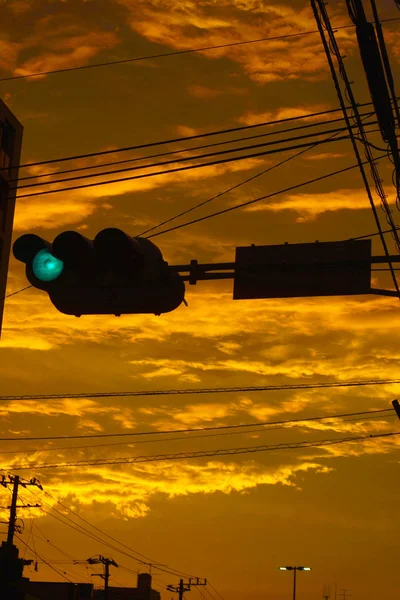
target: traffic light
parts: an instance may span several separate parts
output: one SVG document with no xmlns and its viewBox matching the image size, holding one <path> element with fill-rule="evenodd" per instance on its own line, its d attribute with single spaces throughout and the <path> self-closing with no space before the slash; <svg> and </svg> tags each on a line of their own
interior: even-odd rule
<svg viewBox="0 0 400 600">
<path fill-rule="evenodd" d="M 15 241 L 13 251 L 15 258 L 26 264 L 26 277 L 32 285 L 47 292 L 53 304 L 60 312 L 70 315 L 80 316 L 86 314 L 154 314 L 158 315 L 174 310 L 184 301 L 185 285 L 179 274 L 171 271 L 162 256 L 161 250 L 148 239 L 137 237 L 131 237 L 118 228 L 108 228 L 100 231 L 92 241 L 76 231 L 65 231 L 58 235 L 51 243 L 34 234 L 25 234 Z"/>
</svg>

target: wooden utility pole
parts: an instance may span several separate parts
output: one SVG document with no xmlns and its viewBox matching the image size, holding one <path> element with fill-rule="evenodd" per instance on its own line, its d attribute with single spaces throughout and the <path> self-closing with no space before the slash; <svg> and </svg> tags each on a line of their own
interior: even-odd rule
<svg viewBox="0 0 400 600">
<path fill-rule="evenodd" d="M 27 581 L 23 576 L 23 567 L 30 564 L 34 561 L 26 559 L 19 558 L 19 551 L 14 542 L 14 535 L 16 531 L 21 533 L 22 529 L 17 524 L 17 508 L 29 508 L 40 507 L 39 504 L 32 505 L 28 504 L 17 505 L 19 486 L 26 487 L 29 485 L 38 487 L 42 490 L 43 489 L 39 482 L 34 478 L 28 481 L 21 480 L 19 476 L 9 476 L 7 477 L 3 475 L 0 480 L 0 485 L 6 488 L 12 485 L 12 497 L 11 506 L 9 506 L 10 514 L 8 526 L 7 540 L 2 542 L 0 549 L 0 569 L 1 597 L 7 598 L 7 600 L 23 600 L 24 596 L 23 585 Z"/>
<path fill-rule="evenodd" d="M 18 497 L 18 492 L 19 486 L 25 487 L 30 486 L 35 486 L 42 490 L 43 489 L 38 480 L 34 478 L 28 481 L 21 480 L 19 476 L 15 475 L 16 476 L 1 476 L 0 485 L 6 488 L 9 486 L 13 486 L 11 506 L 9 507 L 10 513 L 8 524 L 7 545 L 12 547 L 14 540 L 14 534 L 16 530 L 17 512 L 17 508 L 39 508 L 40 504 L 30 505 L 32 504 L 17 505 Z"/>
<path fill-rule="evenodd" d="M 110 573 L 110 565 L 117 567 L 119 566 L 113 559 L 104 557 L 100 555 L 97 557 L 90 558 L 86 561 L 90 564 L 100 564 L 100 563 L 104 565 L 104 573 L 94 574 L 91 576 L 97 576 L 101 577 L 104 581 L 104 600 L 108 600 L 109 583 Z"/>
<path fill-rule="evenodd" d="M 196 586 L 203 586 L 207 585 L 207 579 L 202 580 L 199 578 L 189 578 L 189 582 L 185 582 L 181 578 L 178 586 L 168 585 L 166 589 L 175 593 L 178 593 L 179 600 L 183 600 L 183 594 L 186 592 L 191 591 L 191 587 Z"/>
</svg>

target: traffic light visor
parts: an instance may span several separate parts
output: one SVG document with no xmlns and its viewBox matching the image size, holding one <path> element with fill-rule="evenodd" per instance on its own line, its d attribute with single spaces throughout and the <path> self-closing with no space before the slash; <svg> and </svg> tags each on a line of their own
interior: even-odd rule
<svg viewBox="0 0 400 600">
<path fill-rule="evenodd" d="M 51 254 L 47 248 L 44 248 L 37 253 L 32 262 L 32 271 L 36 278 L 42 281 L 54 281 L 60 276 L 64 268 L 64 263 L 60 260 Z"/>
</svg>

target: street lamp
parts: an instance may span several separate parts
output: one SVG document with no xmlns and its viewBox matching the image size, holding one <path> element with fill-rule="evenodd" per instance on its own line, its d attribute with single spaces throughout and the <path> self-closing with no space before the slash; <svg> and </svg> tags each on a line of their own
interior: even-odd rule
<svg viewBox="0 0 400 600">
<path fill-rule="evenodd" d="M 293 590 L 293 600 L 296 600 L 296 572 L 297 570 L 302 571 L 311 571 L 311 567 L 297 566 L 282 566 L 284 567 L 279 567 L 279 570 L 284 571 L 289 570 L 287 571 L 293 570 L 294 575 Z"/>
</svg>

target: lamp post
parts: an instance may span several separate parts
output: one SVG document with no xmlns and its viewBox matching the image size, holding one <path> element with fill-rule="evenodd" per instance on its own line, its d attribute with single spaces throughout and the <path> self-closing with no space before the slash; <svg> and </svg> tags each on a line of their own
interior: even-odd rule
<svg viewBox="0 0 400 600">
<path fill-rule="evenodd" d="M 279 567 L 279 570 L 284 571 L 288 571 L 293 570 L 294 575 L 293 586 L 293 600 L 296 600 L 296 573 L 298 570 L 301 571 L 311 571 L 311 567 L 297 566 L 282 566 L 284 567 Z"/>
</svg>

